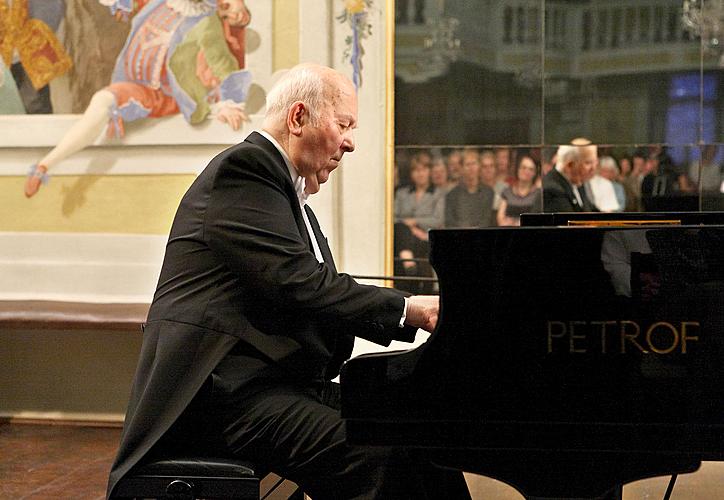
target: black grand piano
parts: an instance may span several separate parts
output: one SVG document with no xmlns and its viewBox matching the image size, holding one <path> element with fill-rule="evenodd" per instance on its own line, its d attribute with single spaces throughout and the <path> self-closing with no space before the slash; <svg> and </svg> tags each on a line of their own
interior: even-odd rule
<svg viewBox="0 0 724 500">
<path fill-rule="evenodd" d="M 603 214 L 591 221 L 586 214 L 536 214 L 522 220 L 528 227 L 430 231 L 431 261 L 440 280 L 441 310 L 438 326 L 427 342 L 414 350 L 358 356 L 345 364 L 341 374 L 342 410 L 350 443 L 371 445 L 395 445 L 423 449 L 436 464 L 494 477 L 512 485 L 528 498 L 617 498 L 622 484 L 647 477 L 695 471 L 703 460 L 724 460 L 724 214 Z"/>
</svg>

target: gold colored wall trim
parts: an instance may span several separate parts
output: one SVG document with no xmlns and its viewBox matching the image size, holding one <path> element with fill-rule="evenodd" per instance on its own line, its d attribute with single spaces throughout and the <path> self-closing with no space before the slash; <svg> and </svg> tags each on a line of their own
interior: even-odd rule
<svg viewBox="0 0 724 500">
<path fill-rule="evenodd" d="M 300 44 L 299 40 L 300 28 L 299 5 L 298 0 L 273 0 L 272 9 L 272 71 L 275 72 L 279 70 L 293 67 L 300 62 Z"/>
<path fill-rule="evenodd" d="M 385 165 L 386 172 L 385 179 L 385 213 L 386 217 L 385 232 L 385 276 L 393 276 L 394 264 L 394 160 L 395 137 L 394 132 L 394 72 L 395 62 L 394 58 L 395 36 L 395 1 L 386 1 L 385 22 L 385 47 L 386 51 L 385 84 Z M 392 282 L 387 282 L 386 286 L 392 286 Z"/>
</svg>

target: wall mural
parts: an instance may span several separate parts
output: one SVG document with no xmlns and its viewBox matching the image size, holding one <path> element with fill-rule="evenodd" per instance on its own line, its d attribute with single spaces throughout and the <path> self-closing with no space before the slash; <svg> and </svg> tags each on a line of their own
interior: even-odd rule
<svg viewBox="0 0 724 500">
<path fill-rule="evenodd" d="M 362 43 L 364 39 L 371 35 L 372 26 L 368 19 L 368 11 L 372 8 L 373 4 L 372 0 L 343 0 L 344 4 L 344 9 L 337 19 L 340 23 L 349 25 L 353 32 L 345 38 L 346 47 L 343 54 L 343 60 L 349 59 L 353 70 L 353 75 L 352 79 L 357 89 L 362 85 L 362 57 L 364 54 L 364 49 Z"/>
<path fill-rule="evenodd" d="M 212 117 L 238 130 L 247 119 L 245 104 L 252 81 L 252 75 L 245 67 L 246 31 L 253 17 L 244 0 L 116 0 L 68 2 L 61 0 L 0 0 L 0 53 L 3 65 L 0 69 L 1 114 L 45 114 L 54 113 L 50 82 L 66 74 L 69 101 L 85 103 L 83 109 L 62 110 L 82 113 L 81 117 L 64 135 L 51 151 L 32 166 L 25 187 L 25 196 L 33 196 L 47 179 L 47 172 L 64 159 L 92 144 L 105 129 L 108 137 L 123 138 L 126 123 L 135 120 L 181 114 L 191 126 Z M 59 25 L 63 27 L 61 37 L 57 32 Z"/>
</svg>

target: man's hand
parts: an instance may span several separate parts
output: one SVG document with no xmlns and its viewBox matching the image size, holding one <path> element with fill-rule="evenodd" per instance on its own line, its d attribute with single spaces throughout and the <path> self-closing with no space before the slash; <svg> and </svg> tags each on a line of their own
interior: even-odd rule
<svg viewBox="0 0 724 500">
<path fill-rule="evenodd" d="M 438 320 L 439 310 L 439 297 L 430 295 L 420 295 L 408 297 L 408 306 L 405 324 L 411 326 L 421 328 L 426 331 L 431 332 L 435 329 Z"/>
</svg>

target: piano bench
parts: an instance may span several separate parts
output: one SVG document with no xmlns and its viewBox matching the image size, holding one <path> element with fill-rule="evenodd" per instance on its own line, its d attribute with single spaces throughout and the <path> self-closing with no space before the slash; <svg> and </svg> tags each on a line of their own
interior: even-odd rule
<svg viewBox="0 0 724 500">
<path fill-rule="evenodd" d="M 262 480 L 258 471 L 252 463 L 228 458 L 199 458 L 177 457 L 146 462 L 136 467 L 118 482 L 110 499 L 148 498 L 186 500 L 193 500 L 198 498 L 211 499 L 219 498 L 241 500 L 276 499 L 302 500 L 304 496 L 296 484 L 270 473 Z"/>
</svg>

